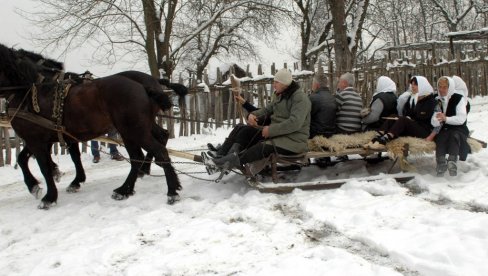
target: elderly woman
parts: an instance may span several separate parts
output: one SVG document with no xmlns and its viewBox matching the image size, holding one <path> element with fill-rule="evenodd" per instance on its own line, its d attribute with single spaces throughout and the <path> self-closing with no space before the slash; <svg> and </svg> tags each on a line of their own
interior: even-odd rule
<svg viewBox="0 0 488 276">
<path fill-rule="evenodd" d="M 439 94 L 437 98 L 439 104 L 436 106 L 436 111 L 432 117 L 431 123 L 434 127 L 439 128 L 438 133 L 435 137 L 436 147 L 436 160 L 437 166 L 436 168 L 437 176 L 443 176 L 446 171 L 449 170 L 449 176 L 457 176 L 457 159 L 465 160 L 470 150 L 467 140 L 469 133 L 467 126 L 467 114 L 469 111 L 469 104 L 467 101 L 467 87 L 465 83 L 461 78 L 454 76 L 452 78 L 443 76 L 438 80 L 438 90 Z M 446 161 L 446 154 L 448 157 Z"/>
<path fill-rule="evenodd" d="M 386 76 L 380 76 L 377 81 L 376 90 L 371 101 L 370 107 L 362 111 L 361 114 L 363 116 L 362 120 L 363 128 L 366 130 L 375 130 L 381 127 L 385 121 L 384 117 L 397 116 L 397 101 L 396 90 L 397 90 L 395 82 Z"/>
<path fill-rule="evenodd" d="M 430 121 L 435 109 L 436 102 L 433 93 L 433 88 L 425 77 L 421 76 L 413 76 L 410 81 L 410 86 L 411 94 L 408 98 L 403 107 L 403 114 L 393 120 L 386 120 L 385 122 L 380 128 L 378 136 L 374 138 L 367 144 L 363 147 L 374 149 L 384 149 L 387 142 L 400 136 L 410 136 L 432 140 L 436 134 L 432 132 L 433 128 Z"/>
</svg>

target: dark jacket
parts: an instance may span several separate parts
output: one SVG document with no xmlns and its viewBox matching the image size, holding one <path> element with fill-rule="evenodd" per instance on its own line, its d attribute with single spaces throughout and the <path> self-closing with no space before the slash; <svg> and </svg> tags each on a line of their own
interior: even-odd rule
<svg viewBox="0 0 488 276">
<path fill-rule="evenodd" d="M 271 123 L 269 126 L 269 137 L 266 141 L 266 143 L 297 153 L 307 152 L 308 148 L 308 142 L 310 123 L 310 118 L 311 104 L 309 98 L 303 91 L 299 90 L 299 86 L 294 80 L 272 103 L 265 107 L 253 112 L 257 117 L 271 117 Z"/>
<path fill-rule="evenodd" d="M 426 96 L 419 99 L 413 110 L 410 105 L 410 96 L 408 99 L 403 109 L 403 115 L 409 117 L 413 120 L 417 122 L 420 126 L 426 130 L 431 131 L 433 128 L 431 124 L 431 119 L 434 113 L 434 110 L 437 103 L 436 102 L 434 94 L 430 94 Z"/>
<path fill-rule="evenodd" d="M 439 135 L 449 135 L 449 132 L 453 132 L 455 131 L 461 133 L 463 138 L 460 142 L 459 154 L 459 158 L 461 161 L 465 161 L 468 154 L 472 152 L 468 143 L 467 144 L 467 139 L 469 135 L 469 130 L 467 126 L 467 120 L 461 125 L 452 125 L 445 123 L 442 126 Z M 445 113 L 446 117 L 451 117 L 456 115 L 456 108 L 463 96 L 459 94 L 453 94 L 449 99 Z M 469 108 L 467 105 L 467 112 L 469 112 Z"/>
<path fill-rule="evenodd" d="M 311 107 L 310 137 L 311 138 L 317 135 L 321 135 L 327 137 L 329 137 L 335 133 L 336 125 L 336 102 L 335 98 L 327 87 L 321 87 L 314 93 L 310 95 Z"/>
<path fill-rule="evenodd" d="M 376 93 L 373 97 L 370 106 L 371 107 L 376 100 L 378 100 L 382 102 L 383 106 L 383 110 L 382 110 L 380 115 L 378 121 L 371 123 L 367 125 L 367 129 L 377 129 L 381 127 L 385 120 L 381 118 L 385 117 L 389 117 L 393 115 L 398 115 L 397 110 L 397 98 L 398 98 L 395 93 L 391 92 L 383 92 L 381 93 Z"/>
</svg>

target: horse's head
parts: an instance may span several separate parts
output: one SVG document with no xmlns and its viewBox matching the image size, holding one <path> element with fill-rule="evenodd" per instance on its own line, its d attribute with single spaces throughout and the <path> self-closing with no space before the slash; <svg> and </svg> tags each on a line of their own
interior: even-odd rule
<svg viewBox="0 0 488 276">
<path fill-rule="evenodd" d="M 28 87 L 37 81 L 39 77 L 39 74 L 43 75 L 47 77 L 54 75 L 54 72 L 57 72 L 63 69 L 63 64 L 49 59 L 45 59 L 40 55 L 23 50 L 15 50 L 0 44 L 0 87 Z M 0 89 L 3 94 L 10 93 L 13 91 L 11 90 Z"/>
<path fill-rule="evenodd" d="M 0 87 L 6 87 L 10 86 L 19 85 L 23 82 L 24 74 L 20 73 L 20 68 L 17 59 L 17 57 L 14 50 L 5 46 L 0 43 Z M 6 91 L 5 89 L 1 91 Z"/>
</svg>

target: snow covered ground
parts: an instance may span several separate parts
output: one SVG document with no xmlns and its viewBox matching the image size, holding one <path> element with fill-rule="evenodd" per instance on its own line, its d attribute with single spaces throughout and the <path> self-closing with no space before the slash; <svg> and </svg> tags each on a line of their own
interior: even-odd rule
<svg viewBox="0 0 488 276">
<path fill-rule="evenodd" d="M 438 276 L 461 275 L 488 275 L 488 151 L 484 149 L 459 164 L 459 176 L 435 178 L 433 155 L 409 159 L 418 169 L 415 180 L 403 185 L 388 178 L 372 182 L 361 182 L 356 178 L 386 171 L 391 161 L 370 165 L 359 160 L 342 163 L 327 169 L 307 168 L 295 178 L 302 180 L 349 178 L 349 182 L 339 189 L 319 191 L 296 191 L 287 195 L 262 194 L 247 186 L 241 175 L 227 175 L 222 184 L 201 180 L 180 174 L 182 184 L 181 201 L 171 206 L 166 204 L 166 186 L 162 169 L 153 166 L 153 176 L 138 180 L 135 195 L 126 201 L 115 201 L 110 198 L 112 190 L 120 186 L 129 172 L 129 163 L 113 161 L 104 155 L 99 164 L 93 164 L 88 153 L 82 156 L 88 179 L 78 194 L 64 192 L 74 175 L 74 169 L 68 156 L 53 156 L 65 174 L 58 185 L 59 193 L 58 205 L 47 211 L 37 209 L 38 202 L 27 191 L 20 171 L 10 167 L 0 168 L 0 275 L 421 275 Z M 229 129 L 209 130 L 208 134 L 169 140 L 169 147 L 178 150 L 203 149 L 207 142 L 223 141 Z M 476 98 L 468 121 L 474 137 L 488 141 L 488 132 L 484 120 L 488 115 L 487 98 Z M 177 169 L 183 172 L 201 172 L 192 176 L 207 179 L 215 178 L 204 173 L 204 166 L 173 157 Z M 30 166 L 37 178 L 43 180 L 35 162 L 31 160 Z"/>
</svg>

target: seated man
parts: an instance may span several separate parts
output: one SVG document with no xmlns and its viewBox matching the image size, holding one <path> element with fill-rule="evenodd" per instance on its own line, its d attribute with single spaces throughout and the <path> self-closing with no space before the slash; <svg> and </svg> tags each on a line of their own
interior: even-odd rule
<svg viewBox="0 0 488 276">
<path fill-rule="evenodd" d="M 449 176 L 457 176 L 457 167 L 456 163 L 458 159 L 465 160 L 467 155 L 470 150 L 467 140 L 469 133 L 467 126 L 468 103 L 465 94 L 467 94 L 467 87 L 463 80 L 455 75 L 453 78 L 442 76 L 438 82 L 438 89 L 439 95 L 437 99 L 439 103 L 433 116 L 431 122 L 434 127 L 440 126 L 440 130 L 435 137 L 436 147 L 436 160 L 437 166 L 436 168 L 437 176 L 443 176 L 446 171 L 449 170 Z M 447 161 L 446 154 L 448 155 Z"/>
<path fill-rule="evenodd" d="M 376 90 L 374 94 L 369 107 L 361 112 L 362 117 L 362 122 L 364 130 L 377 130 L 383 124 L 385 119 L 382 118 L 386 117 L 397 116 L 397 105 L 396 86 L 395 82 L 388 77 L 384 76 L 380 76 L 377 81 Z"/>
<path fill-rule="evenodd" d="M 288 155 L 293 155 L 306 152 L 308 148 L 307 142 L 309 136 L 311 104 L 308 96 L 299 89 L 299 85 L 293 80 L 290 72 L 285 68 L 278 71 L 275 75 L 273 85 L 276 97 L 274 101 L 266 107 L 252 112 L 248 117 L 247 123 L 251 126 L 258 127 L 259 118 L 271 118 L 270 125 L 262 127 L 262 136 L 264 140 L 241 152 L 238 151 L 243 146 L 239 144 L 235 145 L 237 151 L 230 153 L 223 157 L 211 159 L 203 152 L 202 157 L 204 163 L 207 167 L 208 172 L 211 173 L 214 167 L 227 170 L 237 167 L 238 168 L 247 163 L 263 159 L 269 156 L 273 153 Z"/>
<path fill-rule="evenodd" d="M 335 98 L 331 93 L 328 87 L 328 82 L 327 77 L 323 74 L 316 74 L 313 79 L 312 84 L 312 89 L 313 93 L 310 95 L 311 107 L 310 138 L 312 138 L 317 135 L 321 135 L 325 137 L 329 137 L 335 134 L 336 122 L 336 111 L 337 107 Z"/>
<path fill-rule="evenodd" d="M 311 106 L 310 139 L 318 135 L 320 135 L 328 138 L 334 134 L 336 130 L 336 113 L 337 107 L 335 98 L 331 93 L 328 87 L 328 80 L 324 73 L 321 74 L 317 73 L 314 77 L 312 83 L 312 93 L 310 96 Z M 320 167 L 326 167 L 331 164 L 331 158 L 329 157 L 315 159 L 315 163 Z"/>
<path fill-rule="evenodd" d="M 379 150 L 384 149 L 387 142 L 400 136 L 409 136 L 421 138 L 432 141 L 435 135 L 430 121 L 434 111 L 436 103 L 432 87 L 426 78 L 421 76 L 414 76 L 410 81 L 411 90 L 412 94 L 410 95 L 403 108 L 403 114 L 394 120 L 386 120 L 380 128 L 378 136 L 374 138 L 367 144 L 363 146 L 366 148 L 377 149 Z"/>
<path fill-rule="evenodd" d="M 361 118 L 361 112 L 363 104 L 361 97 L 358 93 L 354 87 L 355 83 L 355 79 L 353 73 L 346 73 L 340 76 L 337 86 L 339 91 L 335 94 L 337 106 L 337 115 L 336 119 L 337 129 L 337 133 L 345 134 L 349 134 L 362 131 Z"/>
</svg>

